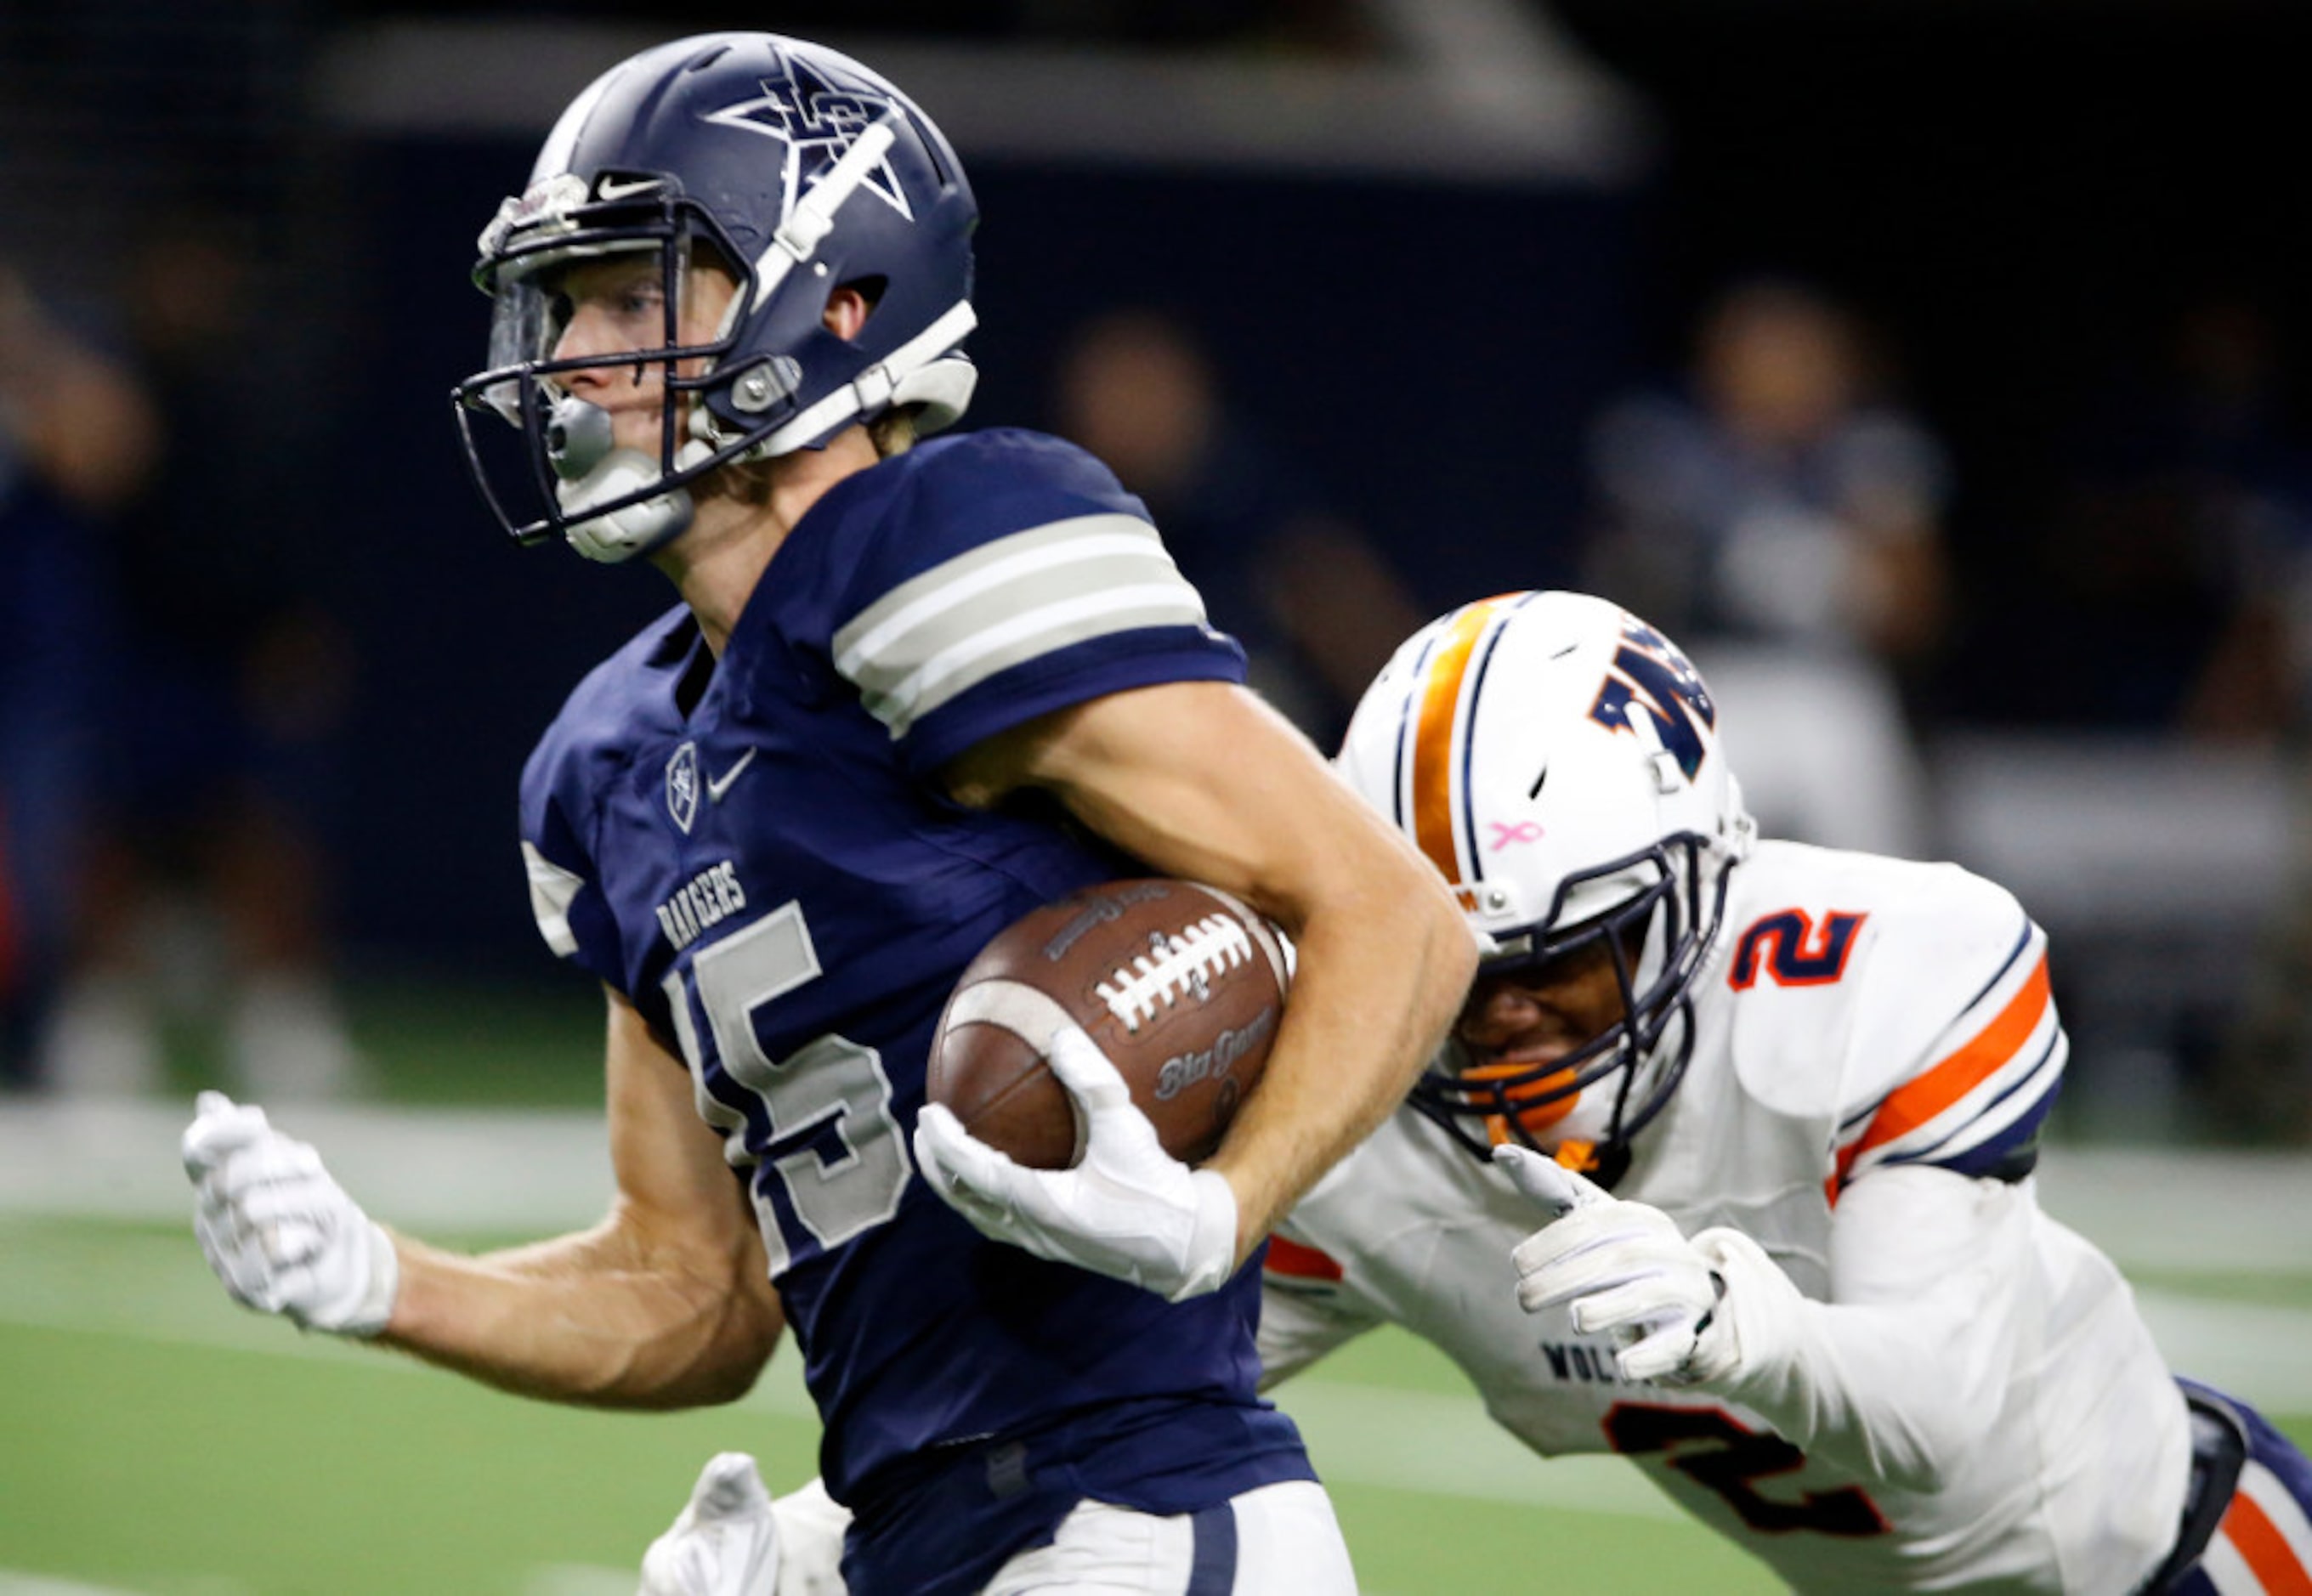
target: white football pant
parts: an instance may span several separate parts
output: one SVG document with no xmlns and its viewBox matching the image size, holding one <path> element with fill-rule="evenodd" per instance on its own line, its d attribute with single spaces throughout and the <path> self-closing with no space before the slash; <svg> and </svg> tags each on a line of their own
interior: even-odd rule
<svg viewBox="0 0 2312 1596">
<path fill-rule="evenodd" d="M 1012 1557 L 985 1589 L 985 1596 L 1354 1596 L 1356 1586 L 1349 1556 L 1329 1499 L 1314 1481 L 1292 1481 L 1255 1488 L 1218 1507 L 1190 1514 L 1159 1516 L 1099 1502 L 1081 1502 L 1062 1522 L 1054 1541 Z"/>
</svg>

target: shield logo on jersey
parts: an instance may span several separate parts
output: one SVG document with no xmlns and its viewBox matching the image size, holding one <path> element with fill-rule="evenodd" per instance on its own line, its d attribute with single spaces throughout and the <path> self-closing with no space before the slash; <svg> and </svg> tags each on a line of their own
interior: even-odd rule
<svg viewBox="0 0 2312 1596">
<path fill-rule="evenodd" d="M 697 754 L 695 743 L 687 740 L 677 748 L 667 763 L 665 779 L 667 806 L 670 817 L 686 835 L 690 832 L 696 813 L 700 790 Z"/>
</svg>

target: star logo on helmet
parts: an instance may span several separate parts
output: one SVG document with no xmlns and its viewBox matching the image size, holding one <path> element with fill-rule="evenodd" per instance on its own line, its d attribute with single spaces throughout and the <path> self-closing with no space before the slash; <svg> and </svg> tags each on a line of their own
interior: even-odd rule
<svg viewBox="0 0 2312 1596">
<path fill-rule="evenodd" d="M 762 95 L 707 114 L 705 121 L 781 140 L 786 147 L 782 214 L 790 214 L 798 197 L 828 170 L 863 131 L 894 109 L 890 97 L 870 90 L 840 87 L 806 64 L 785 57 L 786 74 L 759 80 Z M 864 179 L 861 187 L 911 222 L 915 220 L 906 196 L 887 159 Z"/>
</svg>

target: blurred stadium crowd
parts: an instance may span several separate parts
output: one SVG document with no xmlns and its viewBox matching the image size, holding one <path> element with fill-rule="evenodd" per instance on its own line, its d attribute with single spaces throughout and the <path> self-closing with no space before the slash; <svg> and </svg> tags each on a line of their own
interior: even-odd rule
<svg viewBox="0 0 2312 1596">
<path fill-rule="evenodd" d="M 495 549 L 459 475 L 440 396 L 480 355 L 481 301 L 460 297 L 465 245 L 552 105 L 634 41 L 692 24 L 784 27 L 915 59 L 904 73 L 971 158 L 1007 287 L 984 302 L 982 421 L 1045 425 L 1092 449 L 1144 500 L 1271 698 L 1326 742 L 1376 664 L 1425 614 L 1499 587 L 1583 585 L 1623 601 L 1686 641 L 1716 692 L 1770 833 L 1966 862 L 2010 882 L 2054 935 L 2083 1129 L 2293 1142 L 2312 1139 L 2312 432 L 2301 400 L 2302 260 L 2285 245 L 2282 61 L 2306 28 L 2281 5 L 1878 7 L 1868 23 L 1831 4 L 1380 0 L 882 6 L 749 7 L 442 6 L 84 0 L 0 13 L 0 1077 L 24 1092 L 140 1092 L 163 1079 L 163 1016 L 197 1012 L 259 1095 L 358 1095 L 368 1084 L 339 990 L 363 970 L 530 952 L 511 839 L 513 773 L 572 668 L 606 651 L 659 595 Z"/>
</svg>

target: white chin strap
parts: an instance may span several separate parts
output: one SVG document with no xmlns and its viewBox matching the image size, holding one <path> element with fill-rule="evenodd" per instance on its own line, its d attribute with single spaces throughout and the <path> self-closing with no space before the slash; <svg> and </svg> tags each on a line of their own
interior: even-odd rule
<svg viewBox="0 0 2312 1596">
<path fill-rule="evenodd" d="M 566 541 L 579 554 L 599 563 L 617 563 L 657 549 L 688 528 L 695 510 L 689 492 L 679 487 L 611 512 L 580 520 L 566 528 Z M 582 516 L 590 508 L 644 490 L 661 479 L 657 458 L 640 450 L 623 447 L 611 449 L 582 476 L 557 484 L 556 498 L 566 518 Z M 687 443 L 676 457 L 677 469 L 685 468 L 712 453 L 705 444 Z"/>
<path fill-rule="evenodd" d="M 976 323 L 968 301 L 950 306 L 916 336 L 780 426 L 749 451 L 749 458 L 770 458 L 816 445 L 854 418 L 872 417 L 895 406 L 921 405 L 918 431 L 926 434 L 953 423 L 968 406 L 976 382 L 976 370 L 954 351 Z M 757 284 L 748 311 L 767 305 L 792 272 L 810 262 L 835 224 L 836 214 L 882 161 L 896 141 L 901 114 L 894 109 L 859 134 L 835 165 L 798 200 L 757 261 Z"/>
<path fill-rule="evenodd" d="M 817 444 L 853 418 L 876 415 L 896 405 L 920 405 L 919 432 L 927 433 L 952 423 L 967 407 L 976 383 L 976 369 L 954 350 L 976 322 L 967 301 L 951 306 L 922 332 L 855 379 L 784 423 L 744 453 L 745 459 L 766 458 Z M 895 141 L 899 115 L 895 110 L 861 133 L 832 169 L 799 200 L 758 261 L 754 308 L 766 304 L 791 272 L 810 261 L 834 224 L 836 213 L 885 157 Z M 695 510 L 691 494 L 679 487 L 567 528 L 566 539 L 582 556 L 606 563 L 620 563 L 658 548 L 687 528 Z M 649 487 L 660 479 L 657 460 L 637 449 L 616 447 L 582 475 L 558 484 L 556 496 L 566 518 Z M 694 437 L 675 456 L 676 470 L 687 469 L 714 453 L 713 442 Z M 601 435 L 608 428 L 564 402 L 574 427 Z M 733 301 L 723 331 L 748 309 Z"/>
<path fill-rule="evenodd" d="M 916 431 L 924 436 L 953 423 L 968 406 L 976 382 L 976 369 L 954 349 L 976 325 L 976 314 L 968 301 L 951 306 L 922 332 L 850 382 L 831 392 L 773 431 L 749 451 L 750 458 L 769 458 L 815 446 L 854 420 L 879 415 L 889 408 L 913 404 L 922 406 Z"/>
</svg>

